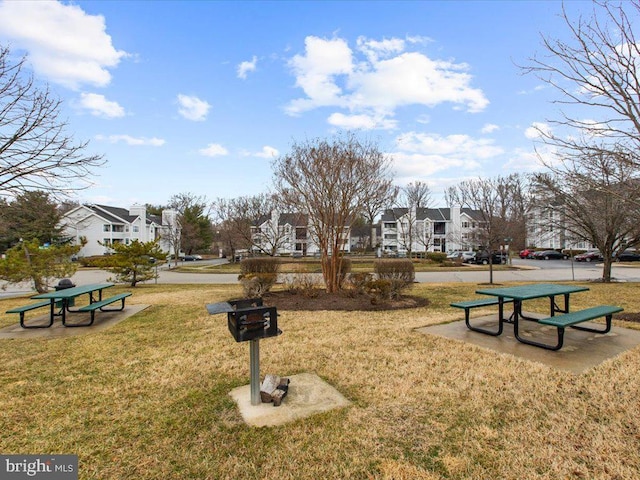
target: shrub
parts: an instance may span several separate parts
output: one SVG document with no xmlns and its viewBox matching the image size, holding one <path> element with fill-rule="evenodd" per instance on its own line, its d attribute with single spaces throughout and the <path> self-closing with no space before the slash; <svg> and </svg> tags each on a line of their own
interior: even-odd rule
<svg viewBox="0 0 640 480">
<path fill-rule="evenodd" d="M 372 275 L 369 273 L 351 273 L 348 278 L 348 282 L 351 287 L 356 293 L 361 294 L 365 292 L 368 284 L 372 279 Z"/>
<path fill-rule="evenodd" d="M 277 280 L 277 274 L 271 273 L 248 273 L 239 275 L 239 279 L 243 288 L 245 296 L 248 298 L 260 297 L 269 292 Z"/>
<path fill-rule="evenodd" d="M 280 262 L 277 258 L 271 257 L 255 257 L 243 259 L 240 263 L 241 274 L 258 273 L 265 273 L 276 274 L 279 272 Z"/>
<path fill-rule="evenodd" d="M 445 261 L 447 256 L 447 254 L 443 252 L 428 252 L 427 255 L 427 259 L 437 263 L 441 263 Z"/>
<path fill-rule="evenodd" d="M 415 277 L 414 267 L 412 261 L 408 259 L 394 259 L 392 260 L 377 260 L 374 264 L 374 269 L 377 276 L 377 281 L 383 281 L 388 283 L 386 284 L 378 283 L 373 285 L 373 292 L 378 296 L 384 293 L 387 296 L 382 298 L 391 299 L 400 298 L 404 290 L 408 288 L 413 284 Z"/>
<path fill-rule="evenodd" d="M 241 273 L 238 278 L 247 297 L 260 297 L 269 292 L 277 280 L 280 263 L 278 259 L 271 257 L 244 258 L 240 263 L 241 269 Z"/>
<path fill-rule="evenodd" d="M 401 280 L 407 283 L 413 283 L 415 276 L 414 266 L 411 260 L 407 259 L 386 259 L 384 260 L 376 260 L 374 263 L 374 270 L 378 279 L 397 280 Z"/>
<path fill-rule="evenodd" d="M 371 303 L 375 304 L 382 303 L 391 299 L 392 297 L 392 284 L 391 280 L 383 279 L 368 281 L 366 285 L 366 290 L 367 294 L 371 297 Z"/>
<path fill-rule="evenodd" d="M 301 273 L 296 273 L 294 274 L 287 275 L 285 288 L 291 293 L 299 294 L 299 293 L 306 297 L 311 298 L 315 298 L 322 283 L 316 275 Z"/>
</svg>

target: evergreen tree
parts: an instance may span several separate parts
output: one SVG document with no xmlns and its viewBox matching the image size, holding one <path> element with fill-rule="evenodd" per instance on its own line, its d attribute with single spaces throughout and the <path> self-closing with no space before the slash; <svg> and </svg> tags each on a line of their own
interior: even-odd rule
<svg viewBox="0 0 640 480">
<path fill-rule="evenodd" d="M 155 265 L 157 261 L 166 259 L 166 253 L 162 252 L 157 242 L 142 242 L 135 240 L 128 245 L 121 243 L 114 243 L 109 246 L 115 253 L 104 259 L 104 268 L 109 271 L 115 274 L 117 281 L 130 284 L 131 287 L 135 287 L 137 283 L 156 278 L 157 274 L 155 269 Z"/>
</svg>

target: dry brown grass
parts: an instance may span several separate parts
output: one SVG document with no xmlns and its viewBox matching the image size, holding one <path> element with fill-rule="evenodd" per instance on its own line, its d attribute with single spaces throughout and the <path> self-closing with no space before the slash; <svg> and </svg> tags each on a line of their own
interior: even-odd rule
<svg viewBox="0 0 640 480">
<path fill-rule="evenodd" d="M 4 453 L 77 453 L 80 457 L 80 479 L 244 479 L 269 478 L 300 479 L 636 479 L 640 472 L 640 398 L 640 350 L 630 351 L 579 376 L 451 340 L 415 333 L 414 328 L 460 318 L 460 312 L 447 307 L 450 301 L 473 297 L 476 285 L 461 284 L 419 285 L 411 292 L 431 299 L 429 307 L 389 312 L 280 312 L 279 323 L 284 335 L 261 342 L 261 371 L 289 375 L 308 371 L 317 373 L 353 401 L 350 407 L 318 415 L 276 428 L 250 428 L 242 422 L 228 391 L 249 381 L 248 345 L 233 342 L 223 316 L 208 316 L 204 304 L 241 296 L 240 286 L 145 286 L 135 290 L 131 302 L 154 306 L 106 331 L 72 338 L 44 340 L 4 340 L 0 354 L 0 450 Z M 614 302 L 631 311 L 640 311 L 636 284 L 601 285 L 596 283 L 588 294 L 575 295 L 575 308 Z M 0 301 L 1 312 L 25 299 Z M 4 315 L 2 325 L 17 321 Z"/>
</svg>

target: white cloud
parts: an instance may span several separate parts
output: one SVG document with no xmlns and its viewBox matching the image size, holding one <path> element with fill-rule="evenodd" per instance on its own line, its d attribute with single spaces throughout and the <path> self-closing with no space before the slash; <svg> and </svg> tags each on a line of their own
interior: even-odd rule
<svg viewBox="0 0 640 480">
<path fill-rule="evenodd" d="M 551 128 L 548 124 L 540 122 L 534 122 L 531 126 L 526 129 L 524 133 L 525 137 L 529 139 L 536 139 L 551 133 Z"/>
<path fill-rule="evenodd" d="M 91 115 L 109 118 L 116 118 L 123 117 L 125 114 L 124 108 L 120 106 L 117 102 L 107 100 L 103 95 L 92 93 L 82 93 L 80 97 L 80 106 L 84 109 L 90 110 Z"/>
<path fill-rule="evenodd" d="M 360 51 L 362 51 L 367 57 L 369 61 L 373 63 L 377 62 L 380 57 L 387 58 L 393 54 L 402 52 L 405 48 L 405 41 L 397 38 L 387 39 L 380 41 L 372 40 L 362 36 L 357 39 L 357 45 Z"/>
<path fill-rule="evenodd" d="M 351 73 L 354 67 L 352 61 L 352 52 L 345 40 L 339 39 L 327 40 L 312 36 L 305 38 L 305 55 L 296 55 L 288 62 L 296 77 L 296 86 L 302 88 L 308 98 L 295 100 L 291 104 L 286 110 L 293 115 L 318 106 L 345 105 L 340 99 L 343 90 L 335 83 L 335 75 L 345 75 Z"/>
<path fill-rule="evenodd" d="M 500 128 L 498 125 L 492 124 L 486 124 L 482 127 L 481 132 L 481 133 L 486 134 L 492 133 L 501 129 Z"/>
<path fill-rule="evenodd" d="M 130 146 L 151 146 L 158 147 L 162 146 L 166 143 L 164 139 L 160 139 L 155 137 L 151 138 L 141 137 L 133 137 L 129 135 L 123 134 L 121 135 L 111 135 L 106 137 L 102 135 L 97 135 L 95 140 L 105 140 L 111 143 L 117 143 L 121 142 L 125 143 Z"/>
<path fill-rule="evenodd" d="M 206 120 L 207 115 L 211 107 L 211 105 L 205 101 L 198 98 L 199 97 L 179 94 L 177 98 L 180 107 L 179 110 L 180 115 L 189 120 L 196 121 L 202 121 Z"/>
<path fill-rule="evenodd" d="M 244 61 L 240 63 L 237 69 L 237 76 L 242 79 L 247 79 L 247 72 L 253 72 L 256 70 L 257 62 L 257 57 L 253 56 L 251 61 Z"/>
<path fill-rule="evenodd" d="M 279 156 L 280 152 L 275 148 L 270 146 L 264 146 L 261 151 L 254 154 L 252 155 L 254 156 L 262 158 L 266 158 L 270 159 Z"/>
<path fill-rule="evenodd" d="M 228 150 L 220 144 L 215 144 L 211 143 L 205 148 L 201 149 L 198 151 L 201 155 L 210 157 L 223 156 L 228 155 Z"/>
<path fill-rule="evenodd" d="M 517 92 L 517 94 L 522 95 L 527 95 L 539 92 L 549 87 L 545 84 L 541 84 L 534 87 L 533 89 L 529 90 L 522 90 Z"/>
<path fill-rule="evenodd" d="M 472 78 L 467 64 L 444 60 L 433 59 L 420 52 L 406 49 L 418 47 L 422 39 L 412 41 L 393 38 L 380 41 L 360 37 L 357 41 L 357 52 L 353 51 L 344 39 L 336 38 L 329 40 L 311 36 L 305 39 L 305 54 L 295 55 L 288 64 L 296 78 L 296 85 L 304 91 L 305 97 L 295 99 L 286 106 L 287 113 L 294 115 L 316 108 L 330 106 L 349 109 L 351 116 L 357 120 L 359 115 L 379 116 L 392 116 L 398 107 L 410 105 L 422 105 L 430 108 L 445 103 L 452 103 L 454 108 L 463 108 L 470 112 L 481 112 L 489 103 L 481 89 L 471 87 Z"/>
<path fill-rule="evenodd" d="M 117 66 L 120 61 L 128 53 L 114 48 L 111 37 L 107 34 L 104 16 L 87 14 L 79 6 L 52 1 L 0 1 L 0 34 L 11 41 L 11 46 L 27 51 L 35 72 L 53 82 L 61 84 L 69 88 L 76 89 L 83 84 L 98 86 L 107 86 L 111 80 L 109 69 Z"/>
<path fill-rule="evenodd" d="M 505 170 L 523 173 L 528 172 L 534 172 L 543 169 L 545 161 L 550 162 L 553 160 L 553 156 L 548 148 L 544 147 L 540 147 L 537 152 L 532 150 L 527 150 L 519 148 L 515 150 L 510 156 L 509 160 L 504 165 Z"/>
<path fill-rule="evenodd" d="M 493 140 L 485 139 L 475 139 L 467 135 L 456 135 L 442 136 L 435 134 L 429 134 L 410 132 L 396 137 L 396 152 L 391 154 L 400 178 L 427 178 L 432 175 L 454 167 L 460 171 L 460 176 L 467 175 L 481 166 L 481 160 L 488 160 L 503 154 L 504 150 L 494 144 Z"/>
<path fill-rule="evenodd" d="M 347 115 L 340 113 L 333 113 L 328 118 L 328 124 L 345 129 L 359 129 L 364 130 L 377 129 L 393 129 L 397 127 L 397 121 L 379 116 L 377 118 L 374 116 L 364 114 L 356 115 Z"/>
</svg>

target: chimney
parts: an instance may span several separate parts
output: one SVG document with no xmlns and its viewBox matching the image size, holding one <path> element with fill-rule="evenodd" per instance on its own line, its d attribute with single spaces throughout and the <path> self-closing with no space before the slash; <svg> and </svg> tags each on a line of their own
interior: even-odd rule
<svg viewBox="0 0 640 480">
<path fill-rule="evenodd" d="M 139 231 L 138 240 L 141 242 L 148 242 L 148 232 L 146 218 L 146 206 L 144 205 L 135 204 L 129 208 L 129 214 L 132 216 L 138 216 L 140 224 L 139 225 Z"/>
</svg>

